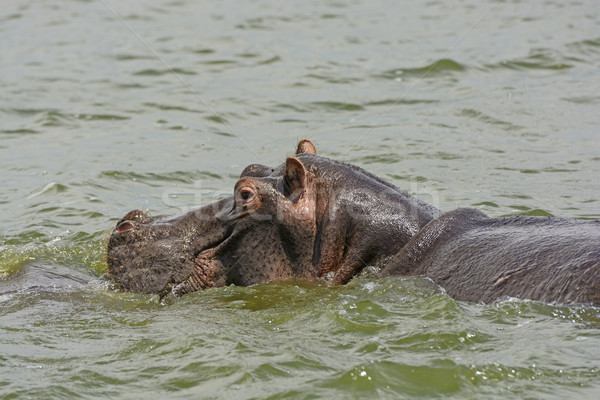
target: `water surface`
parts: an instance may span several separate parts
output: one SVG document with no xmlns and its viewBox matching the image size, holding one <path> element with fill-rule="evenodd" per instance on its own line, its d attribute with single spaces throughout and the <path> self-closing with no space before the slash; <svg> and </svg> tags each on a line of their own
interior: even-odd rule
<svg viewBox="0 0 600 400">
<path fill-rule="evenodd" d="M 423 278 L 380 278 L 367 274 L 340 288 L 289 282 L 245 288 L 215 288 L 162 305 L 155 297 L 114 291 L 101 277 L 106 270 L 105 247 L 110 229 L 129 209 L 147 209 L 153 215 L 186 211 L 230 193 L 238 175 L 248 163 L 280 164 L 302 136 L 314 139 L 322 155 L 357 164 L 444 210 L 470 205 L 494 216 L 525 214 L 600 219 L 600 74 L 600 15 L 595 1 L 318 2 L 70 1 L 55 3 L 32 0 L 6 3 L 0 13 L 0 184 L 0 392 L 3 398 L 256 398 L 594 398 L 600 394 L 600 310 L 592 307 L 563 307 L 512 299 L 489 305 L 456 302 Z"/>
</svg>

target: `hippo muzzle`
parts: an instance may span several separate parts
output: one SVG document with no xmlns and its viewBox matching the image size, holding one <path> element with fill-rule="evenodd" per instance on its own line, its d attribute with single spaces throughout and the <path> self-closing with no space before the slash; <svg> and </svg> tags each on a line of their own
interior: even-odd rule
<svg viewBox="0 0 600 400">
<path fill-rule="evenodd" d="M 178 216 L 159 216 L 151 217 L 147 214 L 138 210 L 131 211 L 117 223 L 109 238 L 107 261 L 109 270 L 107 276 L 120 288 L 137 292 L 158 294 L 162 297 L 168 294 L 178 285 L 189 277 L 200 261 L 207 268 L 213 265 L 205 260 L 211 249 L 219 245 L 225 238 L 225 228 L 227 216 L 233 205 L 233 199 L 229 197 L 203 207 Z M 206 275 L 214 277 L 218 275 L 218 271 L 206 271 Z M 219 286 L 218 282 L 210 282 L 214 286 Z"/>
</svg>

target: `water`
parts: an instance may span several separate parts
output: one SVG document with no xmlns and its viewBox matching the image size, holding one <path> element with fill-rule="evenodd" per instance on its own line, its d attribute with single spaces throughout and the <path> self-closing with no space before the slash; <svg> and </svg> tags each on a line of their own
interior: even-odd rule
<svg viewBox="0 0 600 400">
<path fill-rule="evenodd" d="M 340 288 L 289 282 L 245 288 L 215 288 L 161 305 L 156 297 L 113 291 L 100 276 L 106 271 L 105 246 L 111 226 L 130 209 L 145 208 L 153 214 L 181 212 L 229 194 L 241 170 L 249 163 L 280 164 L 302 136 L 314 139 L 321 154 L 361 166 L 445 210 L 471 205 L 493 216 L 523 214 L 600 219 L 600 94 L 600 15 L 595 1 L 497 2 L 399 2 L 387 1 L 315 2 L 72 1 L 55 3 L 34 0 L 4 3 L 0 16 L 0 185 L 0 393 L 3 398 L 287 398 L 596 398 L 600 392 L 600 311 L 593 307 L 562 307 L 512 299 L 489 305 L 456 302 L 423 278 L 380 278 L 367 274 Z"/>
</svg>

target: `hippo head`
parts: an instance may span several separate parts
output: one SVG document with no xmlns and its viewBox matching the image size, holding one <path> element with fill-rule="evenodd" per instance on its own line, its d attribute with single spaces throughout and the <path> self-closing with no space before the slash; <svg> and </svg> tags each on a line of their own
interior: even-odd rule
<svg viewBox="0 0 600 400">
<path fill-rule="evenodd" d="M 437 215 L 439 211 L 403 191 L 357 167 L 318 156 L 313 143 L 305 139 L 298 144 L 296 156 L 287 158 L 284 164 L 276 168 L 250 164 L 242 173 L 234 188 L 233 196 L 176 217 L 163 216 L 151 217 L 137 210 L 129 213 L 117 223 L 108 243 L 108 277 L 123 289 L 165 295 L 171 292 L 178 295 L 211 287 L 233 284 L 242 286 L 290 278 L 310 280 L 323 279 L 334 284 L 345 283 L 368 265 L 374 264 L 397 252 L 423 226 Z"/>
</svg>

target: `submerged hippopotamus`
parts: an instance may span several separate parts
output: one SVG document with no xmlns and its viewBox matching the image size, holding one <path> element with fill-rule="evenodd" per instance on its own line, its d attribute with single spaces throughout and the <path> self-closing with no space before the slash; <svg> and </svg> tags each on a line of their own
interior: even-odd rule
<svg viewBox="0 0 600 400">
<path fill-rule="evenodd" d="M 381 275 L 422 275 L 434 281 L 455 299 L 476 302 L 490 302 L 509 296 L 558 303 L 600 304 L 600 221 L 571 220 L 556 218 L 522 216 L 503 218 L 490 218 L 478 210 L 463 208 L 445 213 L 358 167 L 318 156 L 313 142 L 306 139 L 300 141 L 296 155 L 277 168 L 255 165 L 246 167 L 235 186 L 233 196 L 182 215 L 151 217 L 140 211 L 131 211 L 117 223 L 108 243 L 108 277 L 123 289 L 165 296 L 172 293 L 176 296 L 208 288 L 233 284 L 242 286 L 286 279 L 323 280 L 332 284 L 345 284 L 367 266 L 379 266 Z"/>
</svg>

